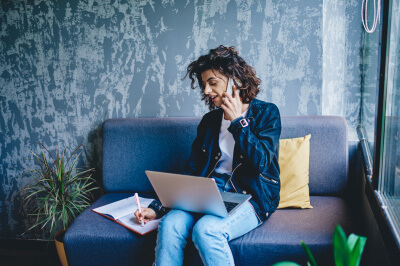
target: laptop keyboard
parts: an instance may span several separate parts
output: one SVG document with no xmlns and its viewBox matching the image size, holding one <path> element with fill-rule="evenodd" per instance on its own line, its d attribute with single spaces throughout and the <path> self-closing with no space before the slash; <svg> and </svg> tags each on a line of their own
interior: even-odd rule
<svg viewBox="0 0 400 266">
<path fill-rule="evenodd" d="M 228 213 L 240 203 L 232 202 L 228 202 L 224 201 L 225 206 Z"/>
</svg>

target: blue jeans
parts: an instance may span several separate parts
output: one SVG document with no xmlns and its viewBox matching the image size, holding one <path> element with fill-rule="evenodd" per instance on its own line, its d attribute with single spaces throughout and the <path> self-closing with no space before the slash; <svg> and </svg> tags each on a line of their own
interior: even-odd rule
<svg viewBox="0 0 400 266">
<path fill-rule="evenodd" d="M 201 259 L 205 265 L 234 265 L 234 260 L 228 242 L 245 234 L 257 227 L 260 223 L 256 216 L 254 209 L 249 202 L 246 202 L 231 216 L 224 218 L 211 215 L 198 214 L 175 209 L 171 210 L 162 220 L 158 228 L 158 233 L 155 258 L 156 266 L 170 265 L 174 266 L 183 264 L 184 250 L 189 236 L 191 236 L 196 248 L 198 249 Z"/>
</svg>

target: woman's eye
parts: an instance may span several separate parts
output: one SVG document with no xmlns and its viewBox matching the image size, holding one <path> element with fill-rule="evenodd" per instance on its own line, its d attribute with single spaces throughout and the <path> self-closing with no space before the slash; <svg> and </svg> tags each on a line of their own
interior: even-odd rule
<svg viewBox="0 0 400 266">
<path fill-rule="evenodd" d="M 216 85 L 216 83 L 210 83 L 211 87 L 212 86 Z"/>
</svg>

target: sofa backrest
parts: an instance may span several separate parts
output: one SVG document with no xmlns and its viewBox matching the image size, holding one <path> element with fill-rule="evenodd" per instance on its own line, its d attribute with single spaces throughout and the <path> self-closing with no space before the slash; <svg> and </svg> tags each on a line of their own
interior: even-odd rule
<svg viewBox="0 0 400 266">
<path fill-rule="evenodd" d="M 343 117 L 333 116 L 282 116 L 282 126 L 281 139 L 300 137 L 311 134 L 310 145 L 309 187 L 311 195 L 342 195 L 345 191 L 347 185 L 348 175 L 348 142 L 347 123 Z"/>
<path fill-rule="evenodd" d="M 196 129 L 201 118 L 133 118 L 131 119 L 110 119 L 104 122 L 103 127 L 103 181 L 104 189 L 108 192 L 114 192 L 133 191 L 142 192 L 153 191 L 144 171 L 148 170 L 168 172 L 179 172 L 183 167 L 190 154 L 191 145 L 196 135 Z M 348 163 L 347 132 L 346 122 L 343 117 L 321 116 L 282 116 L 282 133 L 281 138 L 301 137 L 311 133 L 310 152 L 310 195 L 337 195 L 342 193 L 347 184 Z"/>
<path fill-rule="evenodd" d="M 191 145 L 196 135 L 197 126 L 200 122 L 200 118 L 133 118 L 131 119 L 110 119 L 104 122 L 103 127 L 103 181 L 104 189 L 108 192 L 117 192 L 128 191 L 143 192 L 152 191 L 152 187 L 145 174 L 144 170 L 149 170 L 176 173 L 181 170 L 190 154 Z"/>
</svg>

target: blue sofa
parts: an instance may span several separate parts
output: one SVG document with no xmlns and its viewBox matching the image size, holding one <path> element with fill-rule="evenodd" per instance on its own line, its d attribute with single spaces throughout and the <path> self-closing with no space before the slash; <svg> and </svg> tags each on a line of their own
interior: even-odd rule
<svg viewBox="0 0 400 266">
<path fill-rule="evenodd" d="M 144 236 L 140 236 L 113 222 L 91 211 L 91 209 L 131 196 L 134 191 L 145 197 L 155 197 L 154 193 L 144 171 L 149 170 L 179 173 L 189 155 L 191 144 L 195 137 L 199 118 L 141 118 L 136 119 L 110 119 L 103 123 L 103 183 L 106 194 L 76 218 L 66 233 L 64 241 L 68 261 L 71 266 L 78 265 L 153 265 L 156 231 Z M 287 260 L 295 261 L 304 265 L 307 259 L 299 242 L 303 241 L 309 246 L 320 265 L 328 265 L 332 263 L 332 236 L 335 226 L 339 223 L 348 233 L 352 225 L 350 205 L 345 196 L 348 185 L 348 146 L 346 121 L 341 117 L 325 116 L 282 116 L 282 138 L 292 138 L 311 134 L 310 161 L 310 190 L 312 209 L 279 209 L 263 224 L 249 233 L 230 242 L 231 248 L 237 265 L 270 265 L 276 262 Z M 200 257 L 190 240 L 185 251 L 185 265 L 202 265 Z"/>
</svg>

